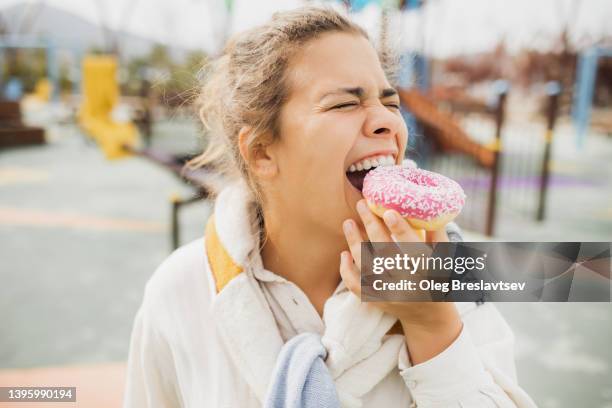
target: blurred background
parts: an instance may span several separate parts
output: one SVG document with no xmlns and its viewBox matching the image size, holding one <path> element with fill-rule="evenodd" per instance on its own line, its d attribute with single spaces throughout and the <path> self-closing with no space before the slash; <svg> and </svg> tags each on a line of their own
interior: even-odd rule
<svg viewBox="0 0 612 408">
<path fill-rule="evenodd" d="M 200 152 L 207 142 L 193 107 L 202 65 L 217 54 L 231 34 L 267 20 L 273 12 L 315 2 L 300 1 L 194 0 L 50 0 L 44 1 L 0 0 L 0 386 L 51 385 L 78 386 L 78 407 L 119 407 L 121 400 L 130 331 L 147 279 L 175 247 L 202 236 L 211 207 L 203 182 L 217 179 L 210 169 L 180 173 L 184 161 Z M 400 58 L 398 77 L 404 116 L 411 132 L 407 157 L 459 181 L 469 198 L 459 221 L 469 240 L 538 241 L 612 241 L 612 3 L 606 0 L 471 0 L 337 1 L 317 2 L 345 10 L 369 31 L 377 45 L 392 48 Z M 542 407 L 612 407 L 612 305 L 608 303 L 506 303 L 497 305 L 515 330 L 518 376 L 524 387 Z"/>
</svg>

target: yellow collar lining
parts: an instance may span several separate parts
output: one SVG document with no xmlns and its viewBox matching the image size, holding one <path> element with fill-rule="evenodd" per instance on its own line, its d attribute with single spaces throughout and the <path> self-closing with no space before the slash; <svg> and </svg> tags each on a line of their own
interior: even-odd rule
<svg viewBox="0 0 612 408">
<path fill-rule="evenodd" d="M 231 257 L 221 242 L 216 230 L 214 218 L 214 214 L 212 214 L 207 223 L 205 235 L 205 248 L 213 276 L 215 281 L 217 293 L 220 293 L 223 288 L 234 278 L 243 272 L 243 267 L 235 262 Z"/>
</svg>

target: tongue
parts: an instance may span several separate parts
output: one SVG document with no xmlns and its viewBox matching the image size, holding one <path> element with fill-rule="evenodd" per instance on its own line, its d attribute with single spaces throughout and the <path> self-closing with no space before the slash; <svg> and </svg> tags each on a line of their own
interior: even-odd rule
<svg viewBox="0 0 612 408">
<path fill-rule="evenodd" d="M 351 172 L 347 173 L 347 177 L 351 184 L 360 191 L 362 190 L 363 186 L 363 182 L 365 177 L 369 170 L 363 170 L 359 171 Z"/>
</svg>

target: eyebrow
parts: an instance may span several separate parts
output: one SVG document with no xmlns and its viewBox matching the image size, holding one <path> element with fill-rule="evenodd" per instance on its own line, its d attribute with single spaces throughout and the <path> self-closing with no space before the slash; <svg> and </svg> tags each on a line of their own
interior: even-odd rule
<svg viewBox="0 0 612 408">
<path fill-rule="evenodd" d="M 321 100 L 328 96 L 342 94 L 350 94 L 355 96 L 361 99 L 365 93 L 364 88 L 360 87 L 350 87 L 348 88 L 340 88 L 325 94 L 320 98 Z M 384 88 L 380 93 L 380 98 L 385 98 L 390 96 L 394 96 L 398 94 L 397 90 L 393 88 Z"/>
<path fill-rule="evenodd" d="M 398 94 L 397 90 L 393 88 L 386 88 L 381 91 L 380 96 L 382 98 L 388 97 L 390 96 L 394 96 Z"/>
</svg>

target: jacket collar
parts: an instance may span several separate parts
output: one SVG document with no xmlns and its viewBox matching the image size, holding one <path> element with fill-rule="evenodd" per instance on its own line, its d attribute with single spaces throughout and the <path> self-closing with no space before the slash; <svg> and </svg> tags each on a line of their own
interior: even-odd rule
<svg viewBox="0 0 612 408">
<path fill-rule="evenodd" d="M 214 213 L 208 221 L 205 242 L 208 262 L 214 284 L 210 286 L 213 290 L 212 311 L 219 334 L 231 358 L 259 400 L 262 404 L 283 343 L 273 314 L 260 287 L 261 282 L 255 276 L 255 271 L 262 272 L 263 266 L 258 249 L 257 234 L 251 226 L 249 214 L 253 201 L 245 184 L 241 182 L 230 186 L 223 190 L 216 200 Z M 321 340 L 328 353 L 326 364 L 335 382 L 341 401 L 344 405 L 359 406 L 359 399 L 384 378 L 397 364 L 397 358 L 404 336 L 394 335 L 384 336 L 397 319 L 363 303 L 341 283 L 332 297 L 325 304 L 324 320 L 326 328 Z M 260 274 L 265 279 L 285 279 L 270 272 Z"/>
<path fill-rule="evenodd" d="M 253 201 L 245 182 L 239 182 L 226 187 L 216 199 L 214 213 L 210 218 L 206 227 L 205 244 L 209 266 L 214 282 L 214 290 L 212 306 L 215 323 L 228 352 L 241 373 L 260 401 L 264 399 L 268 383 L 274 368 L 277 356 L 283 344 L 276 322 L 254 274 L 255 266 L 262 263 L 257 249 L 257 233 L 251 228 L 249 209 Z"/>
</svg>

